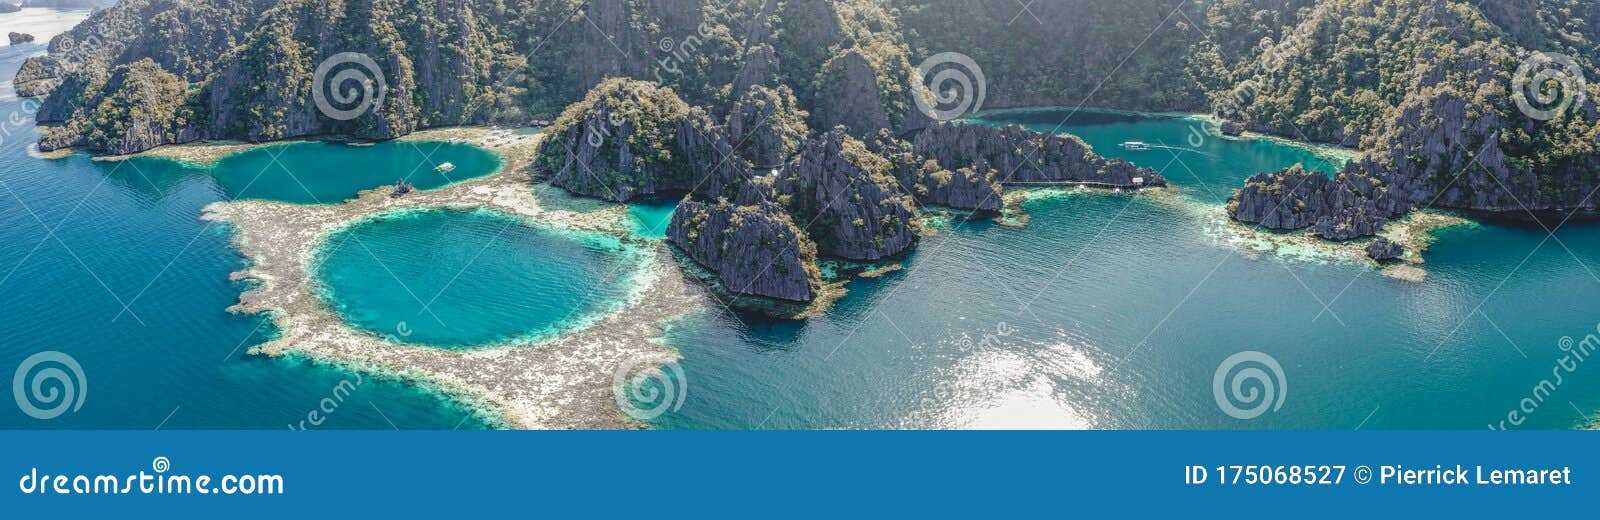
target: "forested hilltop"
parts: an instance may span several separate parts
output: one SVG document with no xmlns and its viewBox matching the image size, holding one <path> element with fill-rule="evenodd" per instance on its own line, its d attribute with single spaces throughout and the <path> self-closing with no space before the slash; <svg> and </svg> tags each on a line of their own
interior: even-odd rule
<svg viewBox="0 0 1600 520">
<path fill-rule="evenodd" d="M 1555 113 L 1530 114 L 1514 93 L 1520 67 L 1537 61 L 1534 78 L 1553 67 L 1535 52 L 1571 56 L 1571 71 L 1600 77 L 1600 0 L 1075 0 L 1019 4 L 959 0 L 125 0 L 51 42 L 51 55 L 29 61 L 16 78 L 19 92 L 49 96 L 39 113 L 45 149 L 76 146 L 114 154 L 207 138 L 267 140 L 334 133 L 383 140 L 426 127 L 478 123 L 521 124 L 555 117 L 608 77 L 626 77 L 668 85 L 683 101 L 721 119 L 743 101 L 765 107 L 784 105 L 789 129 L 801 122 L 814 134 L 842 125 L 853 138 L 871 140 L 881 129 L 906 138 L 932 123 L 917 107 L 919 62 L 941 52 L 961 52 L 983 67 L 987 108 L 1051 105 L 1213 113 L 1250 130 L 1359 148 L 1369 155 L 1318 189 L 1290 181 L 1294 171 L 1263 175 L 1241 190 L 1229 210 L 1239 220 L 1286 228 L 1309 227 L 1330 239 L 1358 237 L 1411 208 L 1429 206 L 1506 211 L 1593 209 L 1598 160 L 1596 85 L 1569 76 Z M 350 51 L 373 57 L 385 88 L 380 104 L 352 119 L 332 117 L 316 108 L 313 78 L 323 60 Z M 799 145 L 767 137 L 764 165 L 780 164 Z M 1536 82 L 1520 99 L 1544 102 L 1554 82 Z"/>
</svg>

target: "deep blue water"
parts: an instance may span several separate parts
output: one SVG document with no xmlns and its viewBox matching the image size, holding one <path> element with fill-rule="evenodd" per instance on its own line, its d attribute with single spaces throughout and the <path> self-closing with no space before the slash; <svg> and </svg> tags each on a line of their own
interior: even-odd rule
<svg viewBox="0 0 1600 520">
<path fill-rule="evenodd" d="M 389 334 L 401 323 L 407 323 L 406 342 L 453 347 L 476 346 L 516 339 L 532 339 L 564 329 L 602 310 L 625 294 L 625 276 L 607 276 L 624 271 L 630 252 L 616 240 L 569 234 L 528 226 L 515 217 L 489 211 L 428 210 L 385 215 L 333 234 L 318 255 L 317 280 L 325 288 L 323 298 L 359 327 L 380 334 Z"/>
</svg>

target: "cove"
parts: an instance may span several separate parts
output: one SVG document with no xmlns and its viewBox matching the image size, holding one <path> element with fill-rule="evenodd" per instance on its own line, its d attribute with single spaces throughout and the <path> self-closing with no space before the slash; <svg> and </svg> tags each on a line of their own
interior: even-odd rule
<svg viewBox="0 0 1600 520">
<path fill-rule="evenodd" d="M 166 160 L 139 158 L 116 162 L 95 161 L 83 155 L 50 161 L 29 156 L 29 148 L 40 137 L 29 117 L 9 121 L 0 151 L 0 285 L 0 364 L 10 374 L 25 358 L 42 351 L 64 352 L 79 362 L 90 387 L 81 409 L 46 421 L 30 417 L 12 402 L 0 407 L 0 429 L 130 429 L 283 429 L 302 420 L 343 382 L 357 384 L 345 403 L 313 427 L 324 429 L 480 429 L 489 425 L 464 407 L 418 386 L 293 358 L 269 358 L 245 354 L 249 348 L 277 333 L 266 317 L 230 314 L 224 310 L 238 301 L 241 287 L 228 280 L 243 260 L 231 247 L 229 229 L 200 221 L 201 208 L 222 198 L 222 190 L 210 172 Z M 39 40 L 0 52 L 0 77 L 13 78 L 25 57 L 41 52 L 50 37 L 88 15 L 88 10 L 30 9 L 0 16 L 8 30 L 32 32 Z M 15 97 L 8 81 L 0 85 L 0 113 L 21 114 L 31 110 Z M 45 22 L 30 13 L 45 13 L 61 20 Z"/>
<path fill-rule="evenodd" d="M 681 351 L 690 389 L 682 409 L 657 418 L 655 426 L 671 428 L 1173 428 L 1222 429 L 1479 429 L 1502 420 L 1556 366 L 1563 336 L 1579 340 L 1595 331 L 1600 285 L 1586 265 L 1600 266 L 1600 226 L 1568 225 L 1556 234 L 1572 254 L 1538 230 L 1492 225 L 1444 230 L 1426 257 L 1429 278 L 1420 284 L 1386 278 L 1364 263 L 1248 256 L 1207 236 L 1228 196 L 1251 174 L 1319 160 L 1309 147 L 1271 141 L 1225 139 L 1210 131 L 1190 142 L 1191 128 L 1205 124 L 1189 118 L 1050 109 L 985 114 L 969 124 L 1012 124 L 1078 135 L 1101 153 L 1160 170 L 1177 193 L 1119 194 L 1065 190 L 1024 203 L 1033 220 L 1019 230 L 984 220 L 958 220 L 923 241 L 898 272 L 849 282 L 849 293 L 826 314 L 803 322 L 775 321 L 715 308 L 673 325 L 666 341 Z M 1230 417 L 1217 406 L 1211 386 L 1219 363 L 1240 351 L 1264 351 L 1283 365 L 1288 395 L 1281 409 L 1247 421 Z M 1600 406 L 1600 378 L 1584 377 L 1579 369 L 1519 428 L 1572 428 Z M 1117 146 L 1131 139 L 1185 149 L 1128 151 Z"/>
<path fill-rule="evenodd" d="M 261 199 L 304 204 L 336 204 L 355 197 L 360 191 L 394 183 L 403 178 L 419 189 L 438 188 L 454 182 L 488 174 L 500 167 L 500 160 L 493 153 L 472 145 L 437 141 L 407 141 L 401 140 L 358 145 L 323 142 L 298 142 L 264 146 L 225 157 L 213 166 L 213 172 L 226 197 L 232 199 Z M 438 168 L 447 162 L 455 168 L 443 172 Z"/>
<path fill-rule="evenodd" d="M 455 348 L 489 345 L 509 341 L 529 341 L 579 325 L 625 296 L 635 251 L 615 239 L 555 231 L 526 225 L 520 219 L 490 210 L 465 211 L 428 209 L 382 214 L 331 234 L 317 251 L 313 270 L 323 299 L 356 327 L 403 342 Z"/>
</svg>

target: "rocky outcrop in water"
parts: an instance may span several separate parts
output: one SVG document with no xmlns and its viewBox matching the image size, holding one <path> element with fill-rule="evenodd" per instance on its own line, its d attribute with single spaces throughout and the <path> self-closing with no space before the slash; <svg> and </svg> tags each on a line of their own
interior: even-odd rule
<svg viewBox="0 0 1600 520">
<path fill-rule="evenodd" d="M 822 254 L 853 260 L 871 261 L 893 256 L 906 251 L 918 241 L 920 230 L 919 215 L 911 196 L 902 190 L 890 172 L 888 161 L 870 152 L 862 142 L 849 136 L 845 128 L 837 127 L 811 141 L 778 173 L 775 183 L 776 190 L 796 220 L 801 223 L 816 242 Z"/>
<path fill-rule="evenodd" d="M 1381 262 L 1400 258 L 1404 253 L 1404 247 L 1385 238 L 1375 239 L 1364 248 L 1368 256 L 1374 260 Z"/>
<path fill-rule="evenodd" d="M 8 32 L 8 40 L 10 45 L 16 45 L 33 42 L 35 39 L 33 35 L 25 33 L 13 32 Z"/>
<path fill-rule="evenodd" d="M 984 162 L 999 172 L 998 180 L 1003 183 L 1050 182 L 1066 181 L 1096 183 L 1108 187 L 1149 187 L 1166 185 L 1166 179 L 1152 169 L 1137 167 L 1125 161 L 1100 157 L 1077 137 L 1034 132 L 1015 125 L 1001 128 L 972 124 L 941 123 L 928 127 L 915 137 L 912 144 L 919 154 L 932 158 L 946 168 L 957 169 Z"/>
<path fill-rule="evenodd" d="M 1298 165 L 1279 172 L 1255 175 L 1246 181 L 1246 185 L 1235 193 L 1228 203 L 1228 213 L 1236 220 L 1276 230 L 1295 230 L 1312 228 L 1316 235 L 1333 240 L 1346 240 L 1375 234 L 1392 218 L 1409 210 L 1411 206 L 1391 195 L 1389 188 L 1373 175 L 1374 163 L 1352 163 L 1332 178 L 1322 172 L 1308 172 Z"/>
<path fill-rule="evenodd" d="M 820 290 L 820 275 L 815 264 L 817 248 L 794 223 L 785 210 L 773 202 L 760 201 L 735 203 L 723 198 L 713 202 L 684 199 L 674 212 L 667 231 L 668 240 L 695 262 L 715 274 L 725 289 L 731 293 L 756 296 L 794 302 L 809 302 Z"/>
<path fill-rule="evenodd" d="M 47 56 L 40 56 L 25 60 L 14 80 L 14 87 L 19 97 L 45 97 L 61 82 L 61 68 L 59 63 L 54 59 Z"/>
<path fill-rule="evenodd" d="M 20 5 L 4 2 L 0 2 L 0 13 L 12 13 L 20 11 L 21 9 Z"/>
</svg>

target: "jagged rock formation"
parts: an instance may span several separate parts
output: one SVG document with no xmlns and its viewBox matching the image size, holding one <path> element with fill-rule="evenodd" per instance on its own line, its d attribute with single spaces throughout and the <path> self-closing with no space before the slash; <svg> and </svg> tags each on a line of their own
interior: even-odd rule
<svg viewBox="0 0 1600 520">
<path fill-rule="evenodd" d="M 668 240 L 694 261 L 717 275 L 725 289 L 734 294 L 749 295 L 794 302 L 810 302 L 820 290 L 820 275 L 815 264 L 817 248 L 794 223 L 786 211 L 775 203 L 767 201 L 731 202 L 724 197 L 712 202 L 684 199 L 674 213 L 667 231 Z"/>
<path fill-rule="evenodd" d="M 1391 195 L 1391 190 L 1371 174 L 1374 163 L 1352 163 L 1332 178 L 1320 172 L 1307 172 L 1299 164 L 1280 172 L 1256 175 L 1247 180 L 1246 185 L 1235 193 L 1228 205 L 1228 213 L 1236 220 L 1276 230 L 1296 230 L 1311 227 L 1318 236 L 1333 240 L 1346 240 L 1375 234 L 1392 218 L 1411 209 L 1408 203 Z"/>
<path fill-rule="evenodd" d="M 624 202 L 642 195 L 693 190 L 709 198 L 727 195 L 749 176 L 749 164 L 735 155 L 723 132 L 703 110 L 688 105 L 671 90 L 642 81 L 613 78 L 592 89 L 584 101 L 572 105 L 545 130 L 549 136 L 543 140 L 533 164 L 536 173 L 556 186 L 577 194 Z"/>
<path fill-rule="evenodd" d="M 1109 186 L 1121 187 L 1164 186 L 1167 180 L 1152 169 L 1137 167 L 1125 161 L 1105 158 L 1094 154 L 1086 144 L 1076 137 L 1033 132 L 1014 125 L 1002 129 L 979 125 L 943 123 L 931 126 L 919 133 L 912 142 L 919 153 L 934 159 L 945 168 L 958 169 L 983 162 L 999 172 L 997 179 L 1002 183 L 1067 181 L 1100 183 Z"/>
<path fill-rule="evenodd" d="M 840 102 L 818 92 L 844 85 L 870 89 L 877 99 L 867 109 L 874 124 L 857 127 L 908 129 L 918 126 L 903 33 L 895 28 L 893 12 L 873 3 L 856 0 L 788 0 L 781 2 L 686 0 L 397 0 L 390 2 L 322 2 L 315 0 L 127 0 L 92 15 L 26 69 L 35 83 L 29 94 L 53 93 L 38 113 L 45 149 L 81 145 L 98 152 L 127 153 L 139 149 L 98 149 L 101 143 L 146 146 L 165 144 L 143 138 L 87 140 L 90 131 L 132 127 L 96 112 L 114 68 L 147 58 L 188 85 L 181 100 L 193 118 L 160 123 L 187 127 L 170 135 L 262 141 L 331 134 L 383 140 L 433 126 L 492 123 L 520 124 L 551 117 L 607 77 L 657 80 L 690 102 L 723 117 L 753 86 L 791 88 L 798 111 L 814 114 L 815 101 Z M 349 118 L 330 116 L 313 102 L 315 92 L 359 92 L 364 86 L 382 86 L 378 102 Z M 376 66 L 363 70 L 345 65 L 332 71 L 362 71 L 366 84 L 317 82 L 315 72 L 331 58 L 346 53 L 366 54 Z M 856 63 L 843 84 L 821 79 L 834 59 Z M 840 122 L 855 124 L 853 113 L 830 112 Z"/>
<path fill-rule="evenodd" d="M 33 42 L 35 39 L 33 35 L 25 33 L 13 32 L 8 32 L 8 40 L 10 45 L 16 45 Z"/>
<path fill-rule="evenodd" d="M 177 77 L 165 72 L 151 60 L 147 59 L 117 67 L 104 87 L 109 94 L 95 112 L 110 119 L 110 124 L 90 127 L 83 138 L 97 148 L 116 151 L 140 150 L 171 142 L 186 142 L 196 139 L 193 127 L 180 124 L 189 117 L 189 108 L 183 104 L 184 84 Z"/>
<path fill-rule="evenodd" d="M 19 97 L 45 97 L 60 83 L 61 72 L 59 63 L 52 58 L 46 57 L 40 57 L 26 60 L 21 67 L 14 81 L 14 86 Z"/>
<path fill-rule="evenodd" d="M 1341 174 L 1382 186 L 1373 196 L 1353 185 L 1349 191 L 1359 198 L 1374 197 L 1369 203 L 1347 203 L 1343 213 L 1319 215 L 1337 223 L 1330 232 L 1318 223 L 1318 234 L 1332 238 L 1371 235 L 1385 210 L 1434 207 L 1528 214 L 1553 210 L 1595 210 L 1600 202 L 1590 197 L 1600 182 L 1600 117 L 1592 83 L 1586 97 L 1577 92 L 1584 82 L 1566 76 L 1561 64 L 1516 46 L 1520 42 L 1570 53 L 1578 70 L 1590 70 L 1600 50 L 1586 40 L 1600 27 L 1582 19 L 1557 27 L 1540 14 L 1594 8 L 1593 1 L 1497 2 L 1482 6 L 1451 0 L 1400 0 L 1379 4 L 1373 0 L 1320 1 L 1275 39 L 1266 39 L 1269 59 L 1237 73 L 1242 80 L 1218 100 L 1218 114 L 1242 120 L 1252 130 L 1362 147 L 1368 153 L 1353 176 L 1349 166 Z M 1238 198 L 1243 222 L 1254 222 L 1264 201 L 1247 186 Z M 1521 67 L 1556 73 L 1550 82 L 1520 84 L 1515 80 Z M 1519 107 L 1519 100 L 1553 95 L 1547 106 Z M 1382 53 L 1374 53 L 1370 39 L 1386 42 Z M 1340 35 L 1369 34 L 1371 38 L 1351 39 Z M 1263 183 L 1289 184 L 1288 178 Z M 1374 210 L 1349 209 L 1365 205 Z"/>
<path fill-rule="evenodd" d="M 1404 254 L 1404 250 L 1403 246 L 1383 238 L 1375 239 L 1364 248 L 1368 256 L 1374 260 L 1381 262 L 1399 258 Z"/>
<path fill-rule="evenodd" d="M 789 87 L 781 85 L 774 90 L 758 84 L 751 86 L 735 105 L 729 116 L 727 126 L 729 139 L 736 144 L 736 149 L 740 156 L 748 160 L 755 168 L 774 168 L 780 166 L 797 150 L 810 132 L 805 122 L 806 113 L 797 109 L 795 100 Z"/>
<path fill-rule="evenodd" d="M 787 201 L 786 206 L 817 243 L 822 254 L 853 260 L 873 261 L 900 254 L 915 244 L 919 237 L 918 213 L 913 200 L 890 174 L 888 161 L 870 152 L 862 142 L 849 136 L 844 127 L 837 127 L 808 143 L 777 175 L 775 185 L 777 193 Z"/>
<path fill-rule="evenodd" d="M 875 72 L 865 58 L 859 53 L 851 52 L 835 58 L 826 65 L 821 83 L 826 88 L 820 94 L 814 115 L 815 121 L 820 128 L 846 127 L 852 134 L 865 135 L 889 128 L 891 124 L 878 91 Z"/>
<path fill-rule="evenodd" d="M 998 211 L 1003 207 L 1002 185 L 997 181 L 998 172 L 981 159 L 969 166 L 951 170 L 943 167 L 935 160 L 924 158 L 907 142 L 894 137 L 888 130 L 882 130 L 867 142 L 868 149 L 890 161 L 892 176 L 921 204 L 969 210 Z"/>
</svg>

